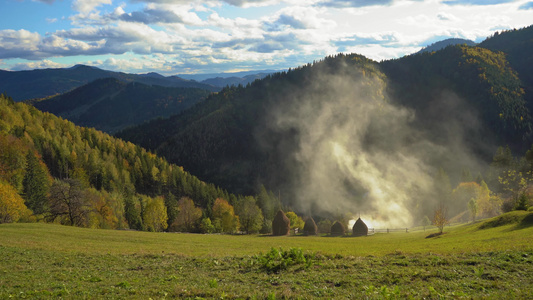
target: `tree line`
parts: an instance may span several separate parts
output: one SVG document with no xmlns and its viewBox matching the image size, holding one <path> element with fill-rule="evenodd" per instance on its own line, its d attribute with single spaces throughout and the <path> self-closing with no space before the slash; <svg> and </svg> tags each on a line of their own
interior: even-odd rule
<svg viewBox="0 0 533 300">
<path fill-rule="evenodd" d="M 233 232 L 239 230 L 250 232 L 269 230 L 268 222 L 280 206 L 279 199 L 262 187 L 258 188 L 258 195 L 250 196 L 235 195 L 201 180 L 187 172 L 181 167 L 174 165 L 142 148 L 91 128 L 79 127 L 68 121 L 48 113 L 44 113 L 29 105 L 15 102 L 8 96 L 0 95 L 0 196 L 0 222 L 31 221 L 43 221 L 85 227 L 147 230 L 156 231 L 166 230 L 216 232 Z"/>
</svg>

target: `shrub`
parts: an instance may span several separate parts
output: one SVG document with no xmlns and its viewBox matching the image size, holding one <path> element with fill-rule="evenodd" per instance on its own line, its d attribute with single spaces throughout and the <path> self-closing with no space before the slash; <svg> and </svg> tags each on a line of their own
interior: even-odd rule
<svg viewBox="0 0 533 300">
<path fill-rule="evenodd" d="M 271 250 L 265 254 L 261 254 L 255 257 L 259 263 L 260 267 L 264 270 L 270 273 L 278 273 L 283 270 L 285 270 L 289 267 L 295 265 L 303 265 L 304 268 L 308 268 L 312 265 L 315 255 L 313 254 L 304 254 L 301 248 L 291 248 L 287 250 L 271 248 Z"/>
</svg>

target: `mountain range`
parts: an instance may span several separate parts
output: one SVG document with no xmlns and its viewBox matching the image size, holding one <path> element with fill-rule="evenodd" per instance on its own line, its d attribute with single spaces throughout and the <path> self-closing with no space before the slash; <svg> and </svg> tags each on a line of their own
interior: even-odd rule
<svg viewBox="0 0 533 300">
<path fill-rule="evenodd" d="M 115 78 L 102 78 L 63 94 L 40 100 L 27 101 L 42 111 L 49 112 L 73 122 L 80 126 L 91 127 L 108 133 L 112 133 L 130 126 L 138 125 L 155 118 L 168 117 L 179 113 L 184 110 L 205 99 L 211 92 L 201 88 L 166 87 L 135 82 L 127 83 Z"/>
<path fill-rule="evenodd" d="M 191 79 L 186 79 L 176 76 L 164 76 L 154 72 L 143 74 L 132 74 L 103 70 L 96 67 L 81 65 L 76 65 L 70 68 L 41 69 L 22 71 L 12 71 L 0 70 L 0 90 L 10 96 L 16 101 L 20 101 L 45 98 L 62 94 L 89 83 L 97 79 L 110 78 L 114 78 L 126 83 L 135 82 L 142 83 L 146 85 L 154 85 L 166 87 L 195 88 L 204 89 L 213 92 L 219 91 L 222 87 L 241 84 L 245 85 L 257 79 L 260 79 L 274 71 L 267 71 L 244 72 L 224 74 L 224 73 L 195 76 L 181 75 Z M 200 77 L 202 82 L 197 81 Z"/>
<path fill-rule="evenodd" d="M 363 151 L 390 151 L 384 141 L 392 137 L 399 148 L 412 147 L 413 141 L 422 141 L 432 145 L 432 151 L 439 155 L 424 159 L 431 168 L 443 167 L 453 175 L 463 168 L 483 170 L 482 163 L 488 163 L 497 147 L 509 145 L 513 151 L 523 153 L 531 144 L 531 130 L 532 90 L 533 26 L 518 30 L 504 31 L 488 38 L 477 46 L 451 45 L 437 51 L 419 53 L 379 63 L 356 54 L 327 57 L 323 61 L 267 76 L 247 87 L 230 87 L 208 97 L 205 101 L 178 115 L 162 120 L 157 120 L 120 132 L 117 136 L 152 150 L 203 179 L 235 192 L 247 193 L 264 183 L 269 189 L 282 191 L 289 197 L 295 196 L 288 189 L 302 184 L 302 174 L 308 167 L 304 162 L 302 140 L 312 138 L 315 133 L 297 122 L 309 115 L 321 118 L 317 111 L 345 96 L 337 94 L 339 83 L 350 93 L 358 93 L 345 80 L 354 85 L 372 86 L 380 81 L 378 90 L 365 90 L 365 97 L 381 99 L 383 107 L 397 107 L 399 113 L 381 116 L 392 120 L 400 115 L 413 133 L 405 136 L 399 133 L 390 137 L 383 134 L 396 124 L 388 124 L 389 128 L 373 120 L 363 138 Z M 333 124 L 329 135 L 341 124 Z M 354 100 L 351 107 L 364 105 Z M 310 121 L 305 126 L 312 127 L 314 122 Z"/>
</svg>

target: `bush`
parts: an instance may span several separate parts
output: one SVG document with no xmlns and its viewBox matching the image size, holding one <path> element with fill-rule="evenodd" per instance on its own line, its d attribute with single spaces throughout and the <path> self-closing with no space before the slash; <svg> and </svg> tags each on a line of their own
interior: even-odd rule
<svg viewBox="0 0 533 300">
<path fill-rule="evenodd" d="M 304 268 L 309 268 L 312 264 L 315 258 L 315 254 L 304 254 L 301 248 L 291 248 L 287 250 L 271 248 L 271 250 L 265 254 L 261 254 L 255 257 L 259 263 L 262 269 L 270 273 L 278 273 L 283 270 L 286 270 L 288 267 L 296 265 L 303 265 Z"/>
</svg>

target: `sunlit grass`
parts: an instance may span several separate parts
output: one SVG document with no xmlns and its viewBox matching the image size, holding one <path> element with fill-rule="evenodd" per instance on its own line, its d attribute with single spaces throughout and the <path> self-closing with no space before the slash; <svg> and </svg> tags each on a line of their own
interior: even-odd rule
<svg viewBox="0 0 533 300">
<path fill-rule="evenodd" d="M 293 236 L 284 237 L 180 234 L 86 229 L 47 224 L 0 224 L 0 299 L 11 298 L 137 298 L 141 299 L 184 298 L 316 298 L 364 298 L 377 299 L 400 298 L 510 298 L 533 298 L 533 246 L 531 240 L 533 233 L 533 213 L 514 212 L 497 218 L 476 223 L 447 227 L 443 235 L 433 238 L 425 238 L 437 230 L 385 233 L 360 238 L 344 237 L 315 237 Z M 298 260 L 289 257 L 276 262 L 276 252 L 270 251 L 272 247 L 279 249 L 279 253 L 292 253 Z M 272 267 L 278 263 L 287 263 L 282 267 Z M 300 247 L 302 251 L 284 251 Z"/>
<path fill-rule="evenodd" d="M 99 254 L 153 254 L 168 253 L 199 257 L 203 256 L 216 257 L 249 255 L 268 250 L 272 247 L 297 247 L 311 251 L 352 256 L 383 255 L 398 251 L 409 253 L 437 253 L 444 254 L 507 250 L 512 249 L 523 250 L 532 249 L 531 237 L 533 233 L 533 227 L 519 228 L 516 223 L 484 229 L 479 228 L 482 223 L 458 225 L 446 228 L 444 235 L 434 238 L 426 238 L 430 233 L 435 233 L 437 229 L 412 231 L 411 232 L 379 233 L 371 236 L 355 238 L 351 237 L 297 236 L 278 237 L 255 235 L 250 236 L 228 235 L 212 235 L 169 233 L 160 233 L 91 229 L 37 223 L 33 224 L 16 223 L 0 225 L 0 245 L 4 246 L 45 249 L 64 252 L 75 252 Z M 511 213 L 521 218 L 532 213 L 524 212 Z"/>
</svg>

